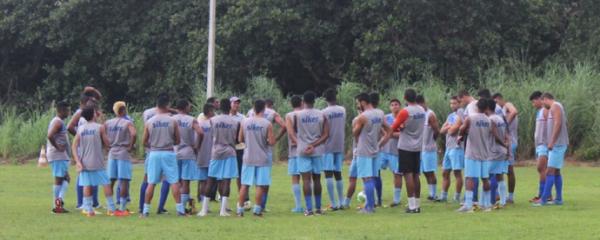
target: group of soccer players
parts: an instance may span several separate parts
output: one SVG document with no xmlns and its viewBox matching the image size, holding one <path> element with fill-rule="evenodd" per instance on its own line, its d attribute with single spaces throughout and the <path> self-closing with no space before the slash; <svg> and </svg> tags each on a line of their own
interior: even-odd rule
<svg viewBox="0 0 600 240">
<path fill-rule="evenodd" d="M 282 117 L 275 111 L 271 100 L 254 100 L 252 109 L 245 115 L 240 113 L 241 99 L 234 97 L 221 99 L 209 98 L 197 119 L 190 115 L 192 104 L 187 100 L 179 100 L 172 109 L 169 95 L 161 94 L 156 98 L 156 106 L 143 112 L 144 129 L 142 143 L 146 153 L 143 182 L 140 188 L 139 216 L 148 218 L 156 184 L 162 184 L 157 214 L 167 213 L 164 207 L 170 189 L 176 204 L 176 215 L 183 216 L 194 214 L 203 217 L 210 213 L 209 202 L 215 200 L 218 191 L 220 205 L 219 216 L 230 216 L 230 211 L 241 217 L 251 209 L 249 193 L 252 186 L 255 190 L 253 215 L 262 216 L 266 211 L 273 161 L 273 145 L 287 134 L 288 152 L 288 173 L 291 177 L 294 202 L 293 212 L 311 216 L 349 208 L 359 178 L 363 181 L 365 200 L 358 213 L 371 214 L 378 207 L 383 207 L 381 171 L 389 169 L 393 175 L 393 200 L 389 207 L 400 207 L 403 179 L 406 187 L 408 213 L 420 213 L 421 173 L 428 185 L 428 201 L 447 202 L 452 173 L 456 181 L 453 201 L 461 204 L 458 212 L 488 211 L 501 208 L 513 201 L 515 178 L 513 169 L 518 143 L 518 110 L 499 93 L 492 96 L 487 88 L 478 92 L 478 100 L 464 90 L 449 100 L 451 112 L 441 126 L 434 111 L 428 107 L 424 97 L 411 88 L 404 92 L 405 107 L 398 98 L 389 100 L 389 115 L 379 108 L 379 93 L 361 93 L 355 97 L 358 114 L 351 122 L 352 158 L 349 171 L 349 186 L 344 190 L 342 174 L 345 156 L 346 108 L 337 104 L 335 89 L 328 89 L 323 94 L 328 106 L 320 111 L 314 107 L 317 95 L 310 90 L 301 96 L 292 96 L 290 103 L 293 110 Z M 68 167 L 71 155 L 77 167 L 78 206 L 87 217 L 96 215 L 98 187 L 103 186 L 108 216 L 127 216 L 131 214 L 126 205 L 130 202 L 129 182 L 132 178 L 131 154 L 136 145 L 137 133 L 125 103 L 119 100 L 112 105 L 115 118 L 105 121 L 97 102 L 103 97 L 95 88 L 86 87 L 81 96 L 80 106 L 67 125 L 64 121 L 70 114 L 69 105 L 63 101 L 56 104 L 57 113 L 48 126 L 47 156 L 54 178 L 54 213 L 66 213 L 63 200 L 70 181 Z M 535 91 L 529 99 L 537 110 L 535 134 L 536 152 L 540 177 L 539 193 L 531 201 L 536 206 L 562 203 L 562 168 L 568 141 L 565 109 L 551 94 Z M 441 165 L 443 171 L 441 195 L 437 195 L 438 141 L 439 135 L 445 135 L 445 151 Z M 235 178 L 239 195 L 235 210 L 229 210 L 230 184 Z M 330 206 L 323 209 L 321 177 L 324 172 Z M 192 182 L 198 182 L 197 199 L 203 203 L 197 212 L 190 188 Z M 68 132 L 74 135 L 73 145 L 69 144 Z M 483 191 L 478 193 L 480 179 Z M 105 150 L 109 160 L 105 166 Z M 466 192 L 461 200 L 463 184 Z M 557 194 L 552 198 L 553 186 Z M 280 130 L 275 134 L 276 124 Z"/>
</svg>

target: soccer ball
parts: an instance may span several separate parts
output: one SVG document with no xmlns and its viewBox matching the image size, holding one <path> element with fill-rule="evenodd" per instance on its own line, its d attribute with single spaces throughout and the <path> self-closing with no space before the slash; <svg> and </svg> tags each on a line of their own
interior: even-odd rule
<svg viewBox="0 0 600 240">
<path fill-rule="evenodd" d="M 366 193 L 365 195 L 364 191 L 362 191 L 358 193 L 357 196 L 357 201 L 361 203 L 364 203 L 366 200 Z"/>
</svg>

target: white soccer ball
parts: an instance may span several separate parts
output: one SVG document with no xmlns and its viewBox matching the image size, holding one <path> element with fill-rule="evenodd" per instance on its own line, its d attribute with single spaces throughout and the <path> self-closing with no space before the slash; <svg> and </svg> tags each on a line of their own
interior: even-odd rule
<svg viewBox="0 0 600 240">
<path fill-rule="evenodd" d="M 367 198 L 365 193 L 363 192 L 365 191 L 362 191 L 358 193 L 357 196 L 357 201 L 361 203 L 364 203 L 366 201 L 366 197 Z"/>
</svg>

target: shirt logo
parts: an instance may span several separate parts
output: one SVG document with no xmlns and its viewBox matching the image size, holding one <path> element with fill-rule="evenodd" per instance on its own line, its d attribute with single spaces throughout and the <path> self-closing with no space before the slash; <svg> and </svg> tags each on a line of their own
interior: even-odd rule
<svg viewBox="0 0 600 240">
<path fill-rule="evenodd" d="M 246 130 L 251 131 L 261 131 L 265 128 L 262 126 L 260 126 L 255 124 L 251 124 L 247 126 L 246 129 Z"/>
<path fill-rule="evenodd" d="M 372 118 L 371 121 L 372 124 L 380 124 L 382 123 L 382 119 L 378 117 L 374 118 Z"/>
<path fill-rule="evenodd" d="M 178 123 L 179 127 L 184 128 L 190 128 L 190 124 L 189 122 L 185 122 L 181 120 L 178 120 Z"/>
<path fill-rule="evenodd" d="M 342 112 L 333 112 L 329 113 L 328 117 L 329 119 L 342 118 L 344 117 L 344 113 Z"/>
<path fill-rule="evenodd" d="M 481 128 L 489 128 L 490 126 L 489 122 L 481 120 L 475 122 L 475 126 Z"/>
<path fill-rule="evenodd" d="M 302 123 L 313 124 L 317 123 L 319 122 L 319 118 L 315 116 L 305 116 L 307 117 L 303 117 L 301 120 Z"/>
<path fill-rule="evenodd" d="M 202 127 L 203 132 L 208 133 L 206 132 L 210 132 L 211 128 L 209 127 Z"/>
<path fill-rule="evenodd" d="M 169 122 L 163 122 L 157 121 L 159 122 L 154 122 L 153 124 L 153 128 L 168 128 L 169 126 Z"/>
<path fill-rule="evenodd" d="M 89 136 L 97 135 L 96 134 L 96 130 L 93 130 L 85 129 L 81 134 L 82 137 Z"/>
<path fill-rule="evenodd" d="M 228 124 L 223 122 L 219 122 L 215 124 L 215 128 L 220 129 L 232 129 L 233 127 L 233 125 L 232 124 Z"/>
<path fill-rule="evenodd" d="M 425 118 L 425 114 L 423 113 L 417 113 L 412 115 L 413 119 L 423 119 Z"/>
<path fill-rule="evenodd" d="M 117 126 L 112 126 L 114 127 L 110 127 L 106 130 L 108 130 L 108 132 L 118 132 L 123 131 L 123 127 Z"/>
</svg>

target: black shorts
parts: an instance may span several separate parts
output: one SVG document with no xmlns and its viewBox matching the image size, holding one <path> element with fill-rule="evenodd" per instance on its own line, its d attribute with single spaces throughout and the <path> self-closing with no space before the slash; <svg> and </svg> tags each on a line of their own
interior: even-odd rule
<svg viewBox="0 0 600 240">
<path fill-rule="evenodd" d="M 241 150 L 236 150 L 237 165 L 238 169 L 238 175 L 241 180 L 242 165 L 243 163 L 243 157 L 244 151 L 243 149 Z"/>
<path fill-rule="evenodd" d="M 399 164 L 399 172 L 404 174 L 407 173 L 416 173 L 416 174 L 420 173 L 420 157 L 421 153 L 419 152 L 415 152 L 402 150 L 398 150 L 399 152 L 398 156 Z"/>
</svg>

